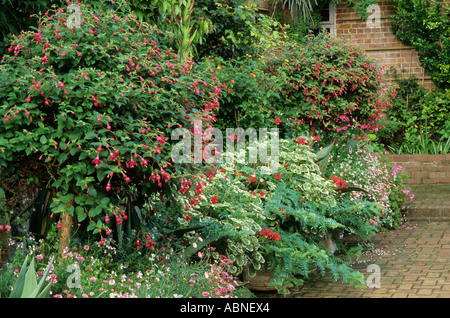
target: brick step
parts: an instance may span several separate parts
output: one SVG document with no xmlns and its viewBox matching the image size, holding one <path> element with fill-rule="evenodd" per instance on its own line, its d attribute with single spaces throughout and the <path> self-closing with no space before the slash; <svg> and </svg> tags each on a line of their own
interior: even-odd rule
<svg viewBox="0 0 450 318">
<path fill-rule="evenodd" d="M 419 221 L 450 221 L 450 184 L 424 184 L 420 185 L 410 185 L 411 191 L 414 195 L 414 199 L 410 200 L 408 198 L 406 203 L 405 201 L 406 211 L 406 216 L 408 220 Z"/>
</svg>

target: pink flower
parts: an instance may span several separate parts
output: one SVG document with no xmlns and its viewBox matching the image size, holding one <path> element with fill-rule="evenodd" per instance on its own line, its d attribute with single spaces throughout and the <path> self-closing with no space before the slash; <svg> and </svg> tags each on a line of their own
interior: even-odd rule
<svg viewBox="0 0 450 318">
<path fill-rule="evenodd" d="M 279 118 L 275 118 L 275 124 L 278 125 L 283 121 Z"/>
</svg>

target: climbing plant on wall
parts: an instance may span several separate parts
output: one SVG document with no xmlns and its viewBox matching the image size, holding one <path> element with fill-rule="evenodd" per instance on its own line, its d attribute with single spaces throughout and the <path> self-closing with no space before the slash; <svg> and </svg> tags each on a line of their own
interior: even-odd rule
<svg viewBox="0 0 450 318">
<path fill-rule="evenodd" d="M 411 0 L 390 0 L 395 9 L 395 14 L 390 17 L 393 20 L 392 29 L 397 38 L 407 44 L 412 45 L 419 55 L 420 61 L 427 72 L 429 72 L 434 83 L 440 88 L 450 88 L 450 15 L 447 4 L 445 9 L 442 3 L 433 1 Z"/>
</svg>

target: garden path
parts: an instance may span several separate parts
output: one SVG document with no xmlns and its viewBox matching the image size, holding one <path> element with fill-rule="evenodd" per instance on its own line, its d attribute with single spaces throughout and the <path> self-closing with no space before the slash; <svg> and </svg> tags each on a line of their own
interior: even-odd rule
<svg viewBox="0 0 450 318">
<path fill-rule="evenodd" d="M 368 282 L 374 283 L 373 276 L 374 270 L 368 271 L 368 265 L 373 264 L 378 265 L 380 277 L 379 286 L 361 290 L 336 282 L 330 275 L 314 278 L 306 282 L 302 288 L 293 290 L 285 297 L 290 298 L 450 298 L 450 184 L 412 187 L 415 198 L 407 204 L 408 220 L 399 229 L 386 232 L 378 233 L 366 247 L 364 252 L 359 259 L 352 263 L 352 267 L 364 274 Z M 279 295 L 273 295 L 268 297 L 284 297 Z M 259 298 L 269 296 L 259 294 Z"/>
</svg>

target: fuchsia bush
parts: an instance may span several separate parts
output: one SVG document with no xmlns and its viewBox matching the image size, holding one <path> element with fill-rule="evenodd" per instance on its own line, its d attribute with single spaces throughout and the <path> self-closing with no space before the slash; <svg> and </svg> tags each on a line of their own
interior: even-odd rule
<svg viewBox="0 0 450 318">
<path fill-rule="evenodd" d="M 217 106 L 221 85 L 210 70 L 198 66 L 192 60 L 181 58 L 166 46 L 165 33 L 145 23 L 140 22 L 123 7 L 118 6 L 116 11 L 101 13 L 81 4 L 81 25 L 67 26 L 71 15 L 64 9 L 35 16 L 41 22 L 36 30 L 22 33 L 14 37 L 7 54 L 1 59 L 0 66 L 0 171 L 2 179 L 24 174 L 29 183 L 51 190 L 53 195 L 52 214 L 67 212 L 79 221 L 89 220 L 88 229 L 107 233 L 111 225 L 103 221 L 105 216 L 120 223 L 127 217 L 123 204 L 125 198 L 139 199 L 145 194 L 163 192 L 169 182 L 178 182 L 178 176 L 172 164 L 170 133 L 175 127 L 190 127 L 194 117 L 209 125 L 215 120 L 213 111 Z"/>
<path fill-rule="evenodd" d="M 308 129 L 310 137 L 317 135 L 318 129 L 336 132 L 355 130 L 368 132 L 377 131 L 380 117 L 387 107 L 391 107 L 389 98 L 395 94 L 383 77 L 383 69 L 361 49 L 347 39 L 325 33 L 308 36 L 306 42 L 301 44 L 285 43 L 266 56 L 253 57 L 249 55 L 238 60 L 225 61 L 217 57 L 209 62 L 218 67 L 218 79 L 225 84 L 223 92 L 220 96 L 220 106 L 218 120 L 219 124 L 246 127 L 277 127 L 284 133 L 295 135 Z"/>
<path fill-rule="evenodd" d="M 282 111 L 284 120 L 295 126 L 305 123 L 311 126 L 310 135 L 314 135 L 317 127 L 339 131 L 350 129 L 377 131 L 377 122 L 385 108 L 390 106 L 386 97 L 389 92 L 383 77 L 383 69 L 373 60 L 368 57 L 365 52 L 346 39 L 331 35 L 325 32 L 308 38 L 305 44 L 291 45 L 274 58 L 265 58 L 265 64 L 267 75 L 276 75 L 280 84 L 278 91 L 282 97 L 277 104 L 273 105 L 274 110 Z"/>
</svg>

